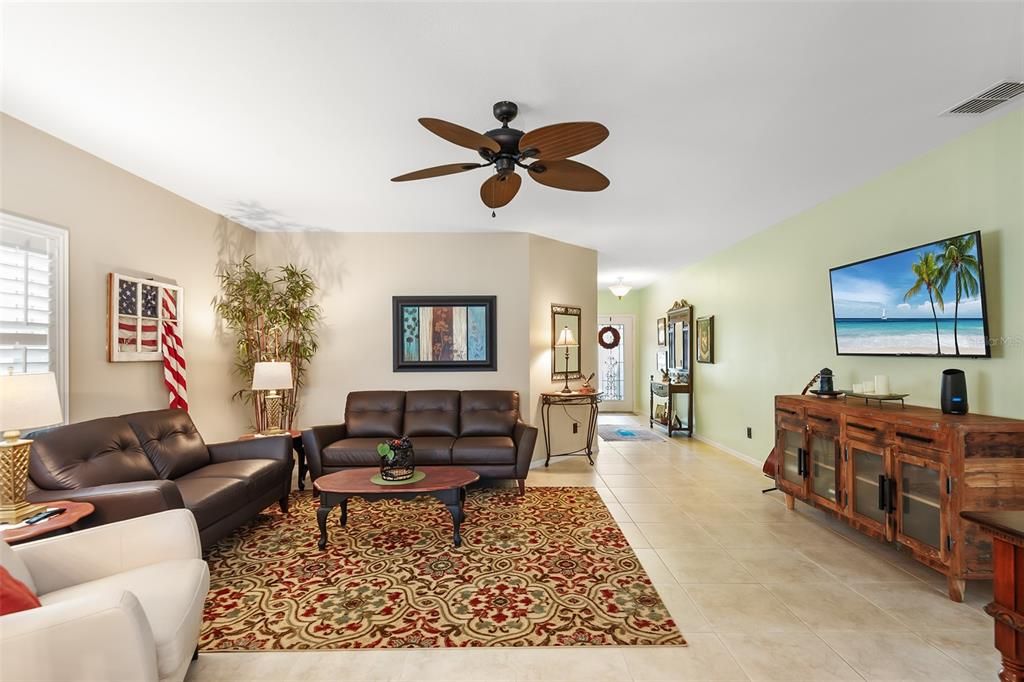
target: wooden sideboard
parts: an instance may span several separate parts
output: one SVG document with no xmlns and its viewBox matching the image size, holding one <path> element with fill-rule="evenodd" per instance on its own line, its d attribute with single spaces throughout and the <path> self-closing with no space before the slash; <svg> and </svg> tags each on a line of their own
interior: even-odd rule
<svg viewBox="0 0 1024 682">
<path fill-rule="evenodd" d="M 812 396 L 791 395 L 775 397 L 776 451 L 778 458 L 776 482 L 791 510 L 797 498 L 832 514 L 867 535 L 905 547 L 915 559 L 946 575 L 950 599 L 961 602 L 966 579 L 992 579 L 992 543 L 975 523 L 962 519 L 959 512 L 1024 509 L 1024 421 L 978 415 L 944 415 L 937 409 L 900 405 L 868 406 L 843 399 L 826 400 Z"/>
</svg>

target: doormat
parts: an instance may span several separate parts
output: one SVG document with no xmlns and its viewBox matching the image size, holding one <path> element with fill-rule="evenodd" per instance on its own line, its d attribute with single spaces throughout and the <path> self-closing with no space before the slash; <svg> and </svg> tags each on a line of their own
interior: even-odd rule
<svg viewBox="0 0 1024 682">
<path fill-rule="evenodd" d="M 598 432 L 601 438 L 606 441 L 665 441 L 663 437 L 652 430 L 647 428 L 627 428 L 619 426 L 609 425 L 598 425 Z"/>
</svg>

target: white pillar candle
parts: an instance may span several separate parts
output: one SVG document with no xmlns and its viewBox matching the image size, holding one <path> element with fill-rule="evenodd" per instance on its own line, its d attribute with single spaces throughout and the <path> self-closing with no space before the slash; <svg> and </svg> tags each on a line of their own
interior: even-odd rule
<svg viewBox="0 0 1024 682">
<path fill-rule="evenodd" d="M 864 389 L 864 384 L 862 383 L 855 383 L 853 386 L 853 391 L 856 393 L 863 393 Z"/>
<path fill-rule="evenodd" d="M 878 394 L 890 394 L 889 377 L 886 375 L 876 375 L 874 378 L 874 392 Z"/>
</svg>

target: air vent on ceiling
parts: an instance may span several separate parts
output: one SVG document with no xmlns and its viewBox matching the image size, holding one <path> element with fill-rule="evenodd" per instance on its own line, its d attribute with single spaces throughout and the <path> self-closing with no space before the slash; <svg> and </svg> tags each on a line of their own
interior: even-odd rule
<svg viewBox="0 0 1024 682">
<path fill-rule="evenodd" d="M 984 113 L 995 107 L 1008 101 L 1012 98 L 1024 93 L 1024 82 L 1006 81 L 996 85 L 968 100 L 957 105 L 945 113 L 952 114 L 979 114 Z"/>
</svg>

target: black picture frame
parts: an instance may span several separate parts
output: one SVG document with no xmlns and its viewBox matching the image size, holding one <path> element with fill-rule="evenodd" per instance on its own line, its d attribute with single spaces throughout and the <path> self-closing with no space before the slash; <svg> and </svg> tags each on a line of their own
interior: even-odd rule
<svg viewBox="0 0 1024 682">
<path fill-rule="evenodd" d="M 393 311 L 392 328 L 393 354 L 393 372 L 428 372 L 497 371 L 497 336 L 496 332 L 497 296 L 394 296 L 392 302 Z M 484 360 L 410 360 L 405 357 L 403 319 L 405 309 L 411 307 L 468 307 L 484 307 L 486 338 L 484 345 Z"/>
</svg>

